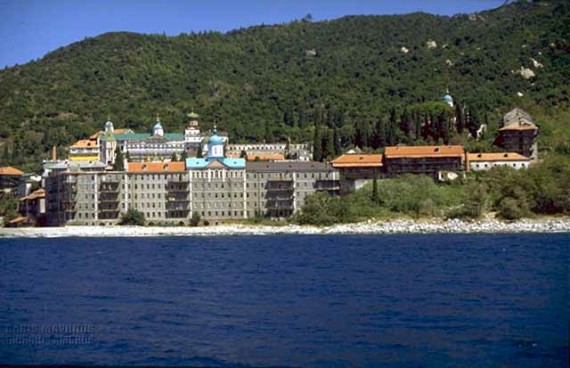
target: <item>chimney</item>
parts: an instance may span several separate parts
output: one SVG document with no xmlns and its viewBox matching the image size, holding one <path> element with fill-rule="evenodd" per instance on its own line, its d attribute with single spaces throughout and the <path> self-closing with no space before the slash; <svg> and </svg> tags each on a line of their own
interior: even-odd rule
<svg viewBox="0 0 570 368">
<path fill-rule="evenodd" d="M 58 160 L 57 159 L 57 151 L 56 146 L 53 146 L 52 148 L 51 159 L 54 161 Z"/>
</svg>

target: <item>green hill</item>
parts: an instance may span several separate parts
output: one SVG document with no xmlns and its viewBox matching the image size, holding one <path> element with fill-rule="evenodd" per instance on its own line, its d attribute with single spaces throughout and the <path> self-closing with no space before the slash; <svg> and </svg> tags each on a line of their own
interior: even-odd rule
<svg viewBox="0 0 570 368">
<path fill-rule="evenodd" d="M 108 33 L 55 50 L 39 60 L 0 71 L 0 162 L 14 164 L 37 163 L 53 145 L 67 145 L 101 128 L 109 115 L 117 127 L 128 127 L 141 131 L 150 129 L 155 115 L 159 112 L 166 131 L 182 130 L 186 123 L 185 114 L 193 110 L 200 113 L 203 127 L 208 128 L 215 123 L 230 133 L 232 141 L 283 140 L 288 136 L 297 141 L 312 140 L 315 123 L 324 128 L 323 136 L 337 134 L 345 146 L 355 144 L 359 126 L 373 129 L 378 120 L 400 119 L 407 110 L 431 101 L 439 101 L 448 87 L 456 101 L 469 110 L 468 116 L 481 122 L 486 118 L 492 129 L 501 114 L 518 105 L 545 122 L 545 132 L 566 134 L 570 129 L 568 121 L 570 68 L 570 28 L 569 5 L 565 0 L 514 3 L 482 13 L 449 17 L 419 13 L 393 16 L 352 16 L 325 22 L 295 21 L 285 25 L 260 26 L 223 33 L 184 34 L 174 37 L 128 33 Z M 547 145 L 568 145 L 567 141 L 547 137 Z M 520 73 L 521 67 L 529 69 L 535 75 L 526 80 Z M 394 140 L 411 139 L 398 132 Z M 565 112 L 565 121 L 558 121 Z"/>
</svg>

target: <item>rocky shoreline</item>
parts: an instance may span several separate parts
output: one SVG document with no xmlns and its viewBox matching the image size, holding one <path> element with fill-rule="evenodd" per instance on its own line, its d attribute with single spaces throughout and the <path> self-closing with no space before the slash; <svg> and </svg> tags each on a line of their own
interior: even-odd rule
<svg viewBox="0 0 570 368">
<path fill-rule="evenodd" d="M 119 226 L 100 227 L 84 226 L 75 226 L 44 228 L 0 228 L 0 237 L 128 237 L 151 236 L 209 236 L 298 234 L 307 235 L 374 234 L 443 234 L 466 233 L 549 233 L 570 232 L 570 218 L 527 219 L 513 222 L 505 222 L 491 219 L 475 221 L 445 220 L 416 221 L 410 220 L 400 220 L 380 222 L 369 221 L 355 224 L 341 224 L 328 227 L 319 227 L 292 225 L 280 226 L 246 225 L 228 225 L 197 227 L 153 227 Z"/>
</svg>

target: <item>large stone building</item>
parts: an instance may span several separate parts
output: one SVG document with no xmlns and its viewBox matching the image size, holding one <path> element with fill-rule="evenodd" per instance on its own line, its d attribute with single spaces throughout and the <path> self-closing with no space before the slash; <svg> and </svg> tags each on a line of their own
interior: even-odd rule
<svg viewBox="0 0 570 368">
<path fill-rule="evenodd" d="M 271 163 L 263 162 L 247 162 L 246 169 L 247 175 L 246 188 L 248 217 L 253 217 L 258 213 L 273 218 L 287 217 L 298 211 L 303 205 L 307 196 L 316 192 L 326 192 L 333 196 L 340 196 L 340 174 L 335 168 L 324 163 L 311 161 L 284 161 Z"/>
<path fill-rule="evenodd" d="M 497 137 L 496 144 L 502 147 L 509 152 L 516 152 L 524 156 L 532 158 L 533 160 L 538 158 L 538 151 L 537 142 L 539 129 L 534 123 L 529 114 L 518 108 L 516 108 L 507 113 L 503 118 L 503 125 L 499 130 L 499 136 Z"/>
<path fill-rule="evenodd" d="M 293 159 L 299 161 L 312 161 L 312 144 L 304 143 L 300 144 L 284 143 L 246 143 L 244 144 L 228 144 L 226 148 L 226 154 L 230 157 L 240 157 L 245 152 L 249 160 L 254 160 L 257 156 L 261 161 L 265 157 L 277 157 L 281 156 L 284 158 Z"/>
<path fill-rule="evenodd" d="M 119 172 L 105 170 L 107 165 L 97 161 L 66 161 L 52 166 L 46 181 L 48 225 L 82 224 L 89 225 L 105 225 L 118 223 L 122 214 L 132 208 L 144 213 L 147 224 L 188 224 L 195 212 L 205 221 L 214 224 L 230 221 L 241 220 L 259 215 L 275 218 L 287 217 L 301 208 L 307 195 L 320 191 L 325 191 L 333 195 L 339 195 L 339 172 L 324 163 L 291 161 L 275 162 L 252 162 L 247 164 L 244 158 L 225 158 L 224 153 L 224 140 L 215 130 L 209 141 L 207 158 L 189 158 L 184 162 L 126 162 L 125 171 Z"/>
<path fill-rule="evenodd" d="M 385 148 L 383 163 L 385 173 L 389 177 L 405 174 L 422 174 L 429 175 L 440 180 L 453 179 L 465 170 L 464 162 L 465 154 L 464 150 L 462 146 L 396 146 Z"/>
<path fill-rule="evenodd" d="M 516 152 L 497 152 L 493 153 L 466 153 L 466 167 L 467 171 L 484 171 L 492 169 L 494 167 L 509 167 L 517 170 L 530 167 L 531 159 Z"/>
<path fill-rule="evenodd" d="M 363 154 L 353 153 L 342 155 L 331 162 L 331 165 L 340 172 L 340 178 L 343 194 L 352 191 L 358 190 L 368 182 L 375 179 L 379 179 L 384 176 L 383 165 L 383 154 Z"/>
<path fill-rule="evenodd" d="M 18 188 L 19 183 L 21 176 L 25 173 L 11 166 L 6 167 L 0 167 L 0 191 L 9 192 L 13 190 Z"/>
<path fill-rule="evenodd" d="M 175 155 L 179 157 L 185 153 L 189 156 L 196 156 L 199 150 L 203 154 L 208 152 L 208 141 L 209 133 L 200 132 L 198 120 L 199 115 L 193 112 L 188 114 L 189 122 L 183 133 L 166 133 L 159 116 L 157 116 L 156 121 L 152 129 L 151 133 L 136 133 L 131 130 L 120 129 L 114 130 L 114 124 L 109 120 L 105 125 L 105 130 L 98 135 L 100 151 L 100 159 L 109 166 L 114 164 L 117 146 L 124 155 L 128 155 L 131 161 L 141 162 L 170 160 Z M 219 134 L 222 138 L 225 145 L 228 140 L 227 134 Z"/>
</svg>

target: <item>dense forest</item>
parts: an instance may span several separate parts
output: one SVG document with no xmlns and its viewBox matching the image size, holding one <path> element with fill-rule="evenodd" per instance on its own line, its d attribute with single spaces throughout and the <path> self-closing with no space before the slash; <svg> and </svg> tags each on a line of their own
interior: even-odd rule
<svg viewBox="0 0 570 368">
<path fill-rule="evenodd" d="M 214 32 L 184 34 L 174 37 L 128 33 L 108 33 L 55 50 L 38 61 L 0 70 L 0 163 L 36 169 L 51 147 L 57 145 L 62 155 L 65 146 L 102 128 L 108 115 L 117 127 L 128 127 L 142 132 L 150 129 L 158 112 L 166 131 L 181 131 L 186 124 L 186 114 L 192 110 L 200 114 L 203 129 L 209 129 L 214 124 L 228 131 L 233 142 L 258 141 L 291 141 L 315 142 L 317 159 L 330 158 L 353 146 L 376 151 L 389 144 L 460 143 L 473 150 L 489 150 L 501 115 L 517 106 L 531 113 L 541 128 L 541 147 L 569 154 L 570 6 L 566 0 L 513 2 L 496 9 L 475 14 L 461 14 L 450 17 L 419 13 L 389 16 L 350 16 L 330 21 L 312 22 L 310 16 L 283 25 L 259 26 L 224 33 Z M 491 127 L 483 140 L 476 142 L 469 138 L 482 122 Z M 455 108 L 449 108 L 441 100 L 448 88 L 455 101 Z"/>
</svg>

